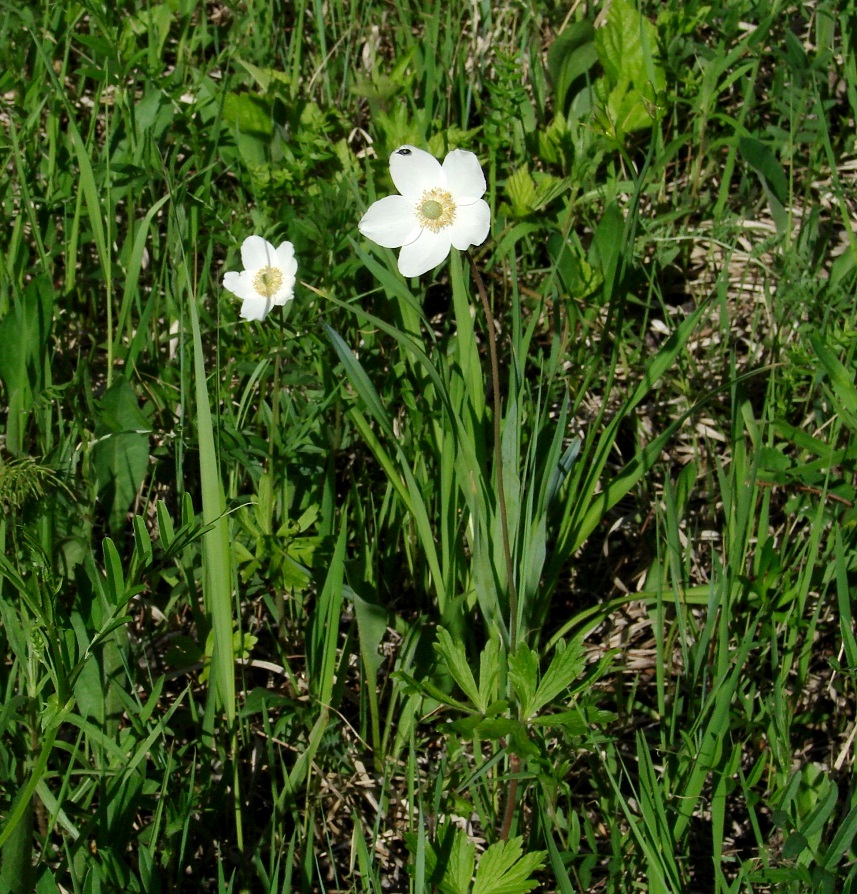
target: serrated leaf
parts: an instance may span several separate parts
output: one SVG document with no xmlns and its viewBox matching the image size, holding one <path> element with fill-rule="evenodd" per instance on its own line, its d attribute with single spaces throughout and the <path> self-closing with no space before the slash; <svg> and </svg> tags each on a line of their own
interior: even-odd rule
<svg viewBox="0 0 857 894">
<path fill-rule="evenodd" d="M 601 105 L 598 115 L 601 127 L 608 136 L 620 142 L 627 133 L 650 127 L 657 113 L 657 98 L 665 91 L 666 81 L 664 69 L 657 59 L 658 34 L 655 26 L 624 0 L 615 0 L 611 4 L 606 25 L 596 33 L 595 43 L 605 75 L 595 86 Z"/>
<path fill-rule="evenodd" d="M 480 657 L 479 692 L 479 700 L 478 707 L 482 713 L 491 713 L 489 707 L 497 698 L 499 694 L 498 690 L 500 674 L 499 651 L 499 641 L 492 639 L 486 643 Z"/>
<path fill-rule="evenodd" d="M 519 216 L 525 216 L 533 212 L 535 207 L 534 203 L 536 195 L 536 185 L 528 169 L 527 165 L 523 165 L 508 177 L 506 183 L 506 192 L 512 205 L 513 212 Z"/>
<path fill-rule="evenodd" d="M 403 671 L 397 671 L 392 674 L 393 679 L 402 681 L 410 691 L 434 699 L 439 702 L 446 705 L 468 713 L 472 713 L 470 706 L 446 694 L 438 687 L 429 681 L 420 681 Z"/>
<path fill-rule="evenodd" d="M 808 844 L 806 837 L 799 832 L 793 832 L 786 840 L 782 853 L 784 859 L 791 860 L 795 859 L 807 848 Z"/>
<path fill-rule="evenodd" d="M 441 894 L 469 894 L 475 863 L 475 847 L 468 839 L 466 832 L 455 826 L 447 824 L 439 830 L 437 843 L 429 845 L 428 849 L 431 853 L 431 860 L 427 852 L 426 868 L 431 867 L 429 878 L 438 888 Z"/>
<path fill-rule="evenodd" d="M 539 682 L 539 663 L 537 653 L 523 642 L 518 645 L 516 652 L 509 656 L 508 662 L 509 668 L 509 677 L 518 699 L 520 705 L 522 717 L 526 719 L 535 714 L 534 701 Z"/>
<path fill-rule="evenodd" d="M 536 713 L 570 687 L 571 683 L 581 675 L 585 667 L 585 657 L 581 639 L 575 639 L 567 646 L 562 640 L 558 643 L 551 662 L 540 683 L 533 699 L 532 714 Z"/>
<path fill-rule="evenodd" d="M 481 739 L 496 740 L 514 735 L 523 729 L 519 721 L 506 717 L 493 717 L 481 720 L 476 726 L 475 731 Z"/>
<path fill-rule="evenodd" d="M 572 182 L 570 178 L 562 178 L 547 174 L 539 174 L 535 182 L 536 186 L 532 202 L 533 209 L 537 211 L 542 209 L 571 188 Z"/>
<path fill-rule="evenodd" d="M 564 728 L 569 735 L 583 735 L 589 732 L 592 726 L 603 727 L 615 721 L 616 717 L 614 712 L 598 709 L 590 706 L 554 713 L 541 715 L 530 719 L 529 723 L 534 726 L 550 728 L 560 726 Z"/>
<path fill-rule="evenodd" d="M 612 0 L 606 24 L 596 32 L 594 39 L 599 58 L 610 86 L 616 86 L 624 81 L 642 91 L 644 84 L 651 82 L 656 93 L 665 89 L 665 73 L 655 58 L 658 42 L 657 28 L 626 0 Z"/>
<path fill-rule="evenodd" d="M 459 687 L 476 707 L 482 712 L 483 708 L 479 690 L 468 663 L 463 645 L 459 642 L 454 642 L 451 636 L 445 628 L 437 627 L 437 641 L 433 646 L 444 662 L 447 669 Z"/>
<path fill-rule="evenodd" d="M 223 120 L 234 128 L 238 133 L 247 135 L 251 134 L 263 137 L 270 137 L 273 132 L 273 121 L 271 104 L 269 100 L 250 93 L 238 93 L 230 92 L 224 97 L 223 108 Z"/>
<path fill-rule="evenodd" d="M 477 729 L 483 720 L 480 714 L 472 714 L 462 718 L 448 723 L 445 728 L 451 729 L 462 739 L 467 741 L 472 740 L 477 733 Z M 492 738 L 489 736 L 480 736 L 480 738 Z"/>
<path fill-rule="evenodd" d="M 538 881 L 531 878 L 532 874 L 543 865 L 546 851 L 539 851 L 523 854 L 522 837 L 515 837 L 505 842 L 501 841 L 490 846 L 481 857 L 477 870 L 472 894 L 525 894 L 538 886 Z"/>
<path fill-rule="evenodd" d="M 628 134 L 650 127 L 655 116 L 654 111 L 654 104 L 652 100 L 647 101 L 641 91 L 634 87 L 629 88 L 624 81 L 610 91 L 605 107 L 605 120 L 602 122 L 607 135 L 617 140 L 622 140 Z"/>
<path fill-rule="evenodd" d="M 521 758 L 530 758 L 537 759 L 542 756 L 538 746 L 532 740 L 529 735 L 529 727 L 519 721 L 515 721 L 506 739 L 506 750 L 510 753 L 516 755 Z"/>
</svg>

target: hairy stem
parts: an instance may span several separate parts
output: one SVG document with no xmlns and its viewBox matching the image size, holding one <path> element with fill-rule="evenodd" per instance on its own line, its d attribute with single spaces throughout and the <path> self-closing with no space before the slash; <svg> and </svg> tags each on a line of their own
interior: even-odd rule
<svg viewBox="0 0 857 894">
<path fill-rule="evenodd" d="M 484 282 L 472 257 L 468 251 L 467 256 L 482 303 L 486 318 L 493 393 L 494 460 L 497 483 L 498 509 L 500 516 L 504 556 L 506 566 L 509 609 L 509 646 L 511 654 L 516 651 L 518 631 L 518 599 L 510 543 L 502 464 L 501 425 L 501 400 L 499 366 L 494 319 Z"/>
<path fill-rule="evenodd" d="M 472 257 L 468 251 L 467 256 L 482 303 L 486 318 L 493 391 L 494 462 L 497 482 L 497 498 L 500 517 L 507 581 L 509 609 L 509 653 L 514 653 L 517 647 L 518 625 L 518 599 L 510 543 L 503 476 L 501 434 L 501 401 L 499 367 L 494 319 L 484 282 Z M 499 838 L 504 841 L 508 839 L 514 817 L 516 806 L 520 760 L 517 755 L 509 754 L 509 770 L 513 777 L 509 782 L 503 820 Z"/>
</svg>

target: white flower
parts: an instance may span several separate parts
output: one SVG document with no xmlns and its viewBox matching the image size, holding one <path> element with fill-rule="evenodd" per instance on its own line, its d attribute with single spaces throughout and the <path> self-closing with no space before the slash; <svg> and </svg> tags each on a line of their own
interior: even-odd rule
<svg viewBox="0 0 857 894">
<path fill-rule="evenodd" d="M 231 271 L 224 274 L 223 287 L 243 300 L 240 316 L 247 320 L 264 320 L 273 306 L 281 306 L 292 300 L 297 270 L 297 264 L 292 243 L 283 241 L 275 250 L 273 245 L 260 237 L 254 235 L 246 238 L 240 248 L 244 271 L 239 273 Z"/>
<path fill-rule="evenodd" d="M 386 197 L 374 203 L 363 216 L 358 226 L 361 233 L 381 246 L 401 249 L 398 260 L 399 271 L 406 276 L 418 276 L 437 266 L 448 256 L 451 245 L 460 250 L 485 242 L 490 228 L 490 208 L 482 198 L 486 190 L 486 181 L 476 156 L 466 150 L 452 150 L 441 165 L 430 153 L 406 144 L 394 151 L 390 158 L 391 177 L 400 194 Z"/>
</svg>

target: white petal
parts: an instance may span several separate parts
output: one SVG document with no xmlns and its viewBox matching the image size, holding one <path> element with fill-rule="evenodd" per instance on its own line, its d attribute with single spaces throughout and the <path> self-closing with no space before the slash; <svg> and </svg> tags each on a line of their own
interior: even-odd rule
<svg viewBox="0 0 857 894">
<path fill-rule="evenodd" d="M 401 273 L 407 277 L 418 276 L 434 268 L 446 258 L 450 250 L 450 240 L 448 230 L 435 233 L 425 228 L 416 240 L 406 245 L 401 249 L 398 260 L 398 266 Z"/>
<path fill-rule="evenodd" d="M 257 270 L 263 267 L 276 265 L 274 246 L 261 237 L 254 235 L 246 238 L 243 243 L 241 249 L 242 262 L 245 270 Z"/>
<path fill-rule="evenodd" d="M 296 273 L 297 267 L 294 252 L 294 245 L 290 242 L 284 241 L 277 247 L 275 252 L 276 264 L 284 273 L 289 272 L 293 274 Z"/>
<path fill-rule="evenodd" d="M 397 189 L 402 195 L 416 202 L 427 189 L 446 186 L 445 174 L 439 162 L 429 153 L 414 146 L 404 145 L 390 155 L 390 170 L 392 179 Z"/>
<path fill-rule="evenodd" d="M 469 205 L 457 205 L 454 221 L 447 230 L 448 235 L 454 247 L 460 250 L 465 250 L 471 245 L 481 245 L 489 235 L 491 219 L 489 206 L 484 200 L 480 199 Z"/>
<path fill-rule="evenodd" d="M 246 297 L 243 302 L 240 313 L 241 317 L 249 321 L 256 320 L 264 320 L 272 306 L 271 302 L 255 292 L 253 294 Z"/>
<path fill-rule="evenodd" d="M 419 234 L 419 226 L 412 203 L 403 197 L 397 195 L 386 197 L 375 202 L 362 217 L 358 225 L 359 231 L 365 236 L 383 247 L 395 248 L 414 240 Z"/>
<path fill-rule="evenodd" d="M 253 286 L 253 274 L 246 271 L 239 273 L 231 271 L 225 274 L 223 282 L 224 287 L 238 297 L 245 300 L 253 296 L 258 294 Z"/>
<path fill-rule="evenodd" d="M 241 274 L 233 271 L 230 271 L 224 274 L 223 283 L 223 287 L 230 292 L 234 294 L 238 294 L 237 290 L 240 288 L 240 284 Z"/>
<path fill-rule="evenodd" d="M 289 301 L 293 299 L 294 291 L 295 277 L 283 270 L 284 278 L 283 283 L 274 295 L 270 299 L 272 304 L 278 306 L 283 306 Z"/>
<path fill-rule="evenodd" d="M 474 153 L 464 150 L 456 149 L 447 154 L 442 167 L 447 179 L 447 186 L 457 203 L 462 203 L 468 204 L 484 195 L 487 187 L 485 177 L 477 157 Z"/>
</svg>

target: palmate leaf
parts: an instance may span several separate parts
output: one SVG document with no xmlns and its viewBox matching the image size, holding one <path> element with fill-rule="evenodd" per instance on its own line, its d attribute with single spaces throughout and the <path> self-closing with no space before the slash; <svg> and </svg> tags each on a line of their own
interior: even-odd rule
<svg viewBox="0 0 857 894">
<path fill-rule="evenodd" d="M 515 653 L 508 656 L 509 676 L 520 706 L 521 715 L 524 719 L 528 719 L 537 712 L 534 706 L 536 693 L 539 682 L 539 665 L 538 654 L 525 643 L 520 643 Z"/>
<path fill-rule="evenodd" d="M 633 6 L 623 0 L 614 0 L 610 7 L 606 24 L 595 33 L 594 40 L 598 56 L 611 87 L 625 82 L 640 90 L 649 82 L 657 91 L 664 90 L 666 83 L 665 72 L 656 57 L 658 42 L 657 28 Z"/>
<path fill-rule="evenodd" d="M 544 864 L 546 851 L 539 851 L 523 854 L 522 837 L 515 837 L 506 842 L 500 841 L 488 848 L 480 858 L 474 880 L 475 848 L 464 830 L 450 824 L 444 824 L 438 831 L 437 842 L 428 844 L 425 853 L 426 876 L 441 894 L 525 894 L 539 886 L 539 882 L 530 876 Z M 405 834 L 408 849 L 415 854 L 418 842 L 416 834 Z"/>
<path fill-rule="evenodd" d="M 425 877 L 443 894 L 469 894 L 475 863 L 475 847 L 469 840 L 465 831 L 449 823 L 439 826 L 436 843 L 426 841 L 425 856 Z M 408 849 L 415 854 L 419 845 L 419 836 L 415 833 L 406 833 L 404 837 Z"/>
<path fill-rule="evenodd" d="M 569 687 L 583 672 L 585 665 L 585 657 L 581 639 L 577 638 L 567 645 L 562 640 L 558 643 L 552 660 L 539 685 L 534 697 L 533 712 L 538 712 Z"/>
<path fill-rule="evenodd" d="M 583 672 L 585 665 L 585 657 L 580 639 L 574 639 L 568 647 L 564 641 L 559 642 L 548 669 L 540 680 L 538 653 L 525 644 L 520 644 L 515 654 L 509 657 L 509 676 L 520 704 L 522 717 L 529 722 L 546 706 L 567 689 Z"/>
<path fill-rule="evenodd" d="M 523 854 L 522 837 L 515 837 L 505 842 L 499 841 L 487 849 L 479 861 L 472 894 L 524 894 L 536 888 L 540 883 L 536 880 L 531 878 L 532 874 L 543 865 L 546 851 L 539 851 Z"/>
<path fill-rule="evenodd" d="M 621 141 L 627 133 L 650 127 L 655 117 L 658 97 L 666 87 L 665 71 L 657 57 L 658 35 L 655 26 L 624 0 L 615 0 L 611 5 L 606 25 L 597 31 L 594 41 L 598 56 L 604 70 L 604 78 L 598 82 L 596 91 L 601 107 L 600 114 L 602 127 L 610 137 Z"/>
</svg>

